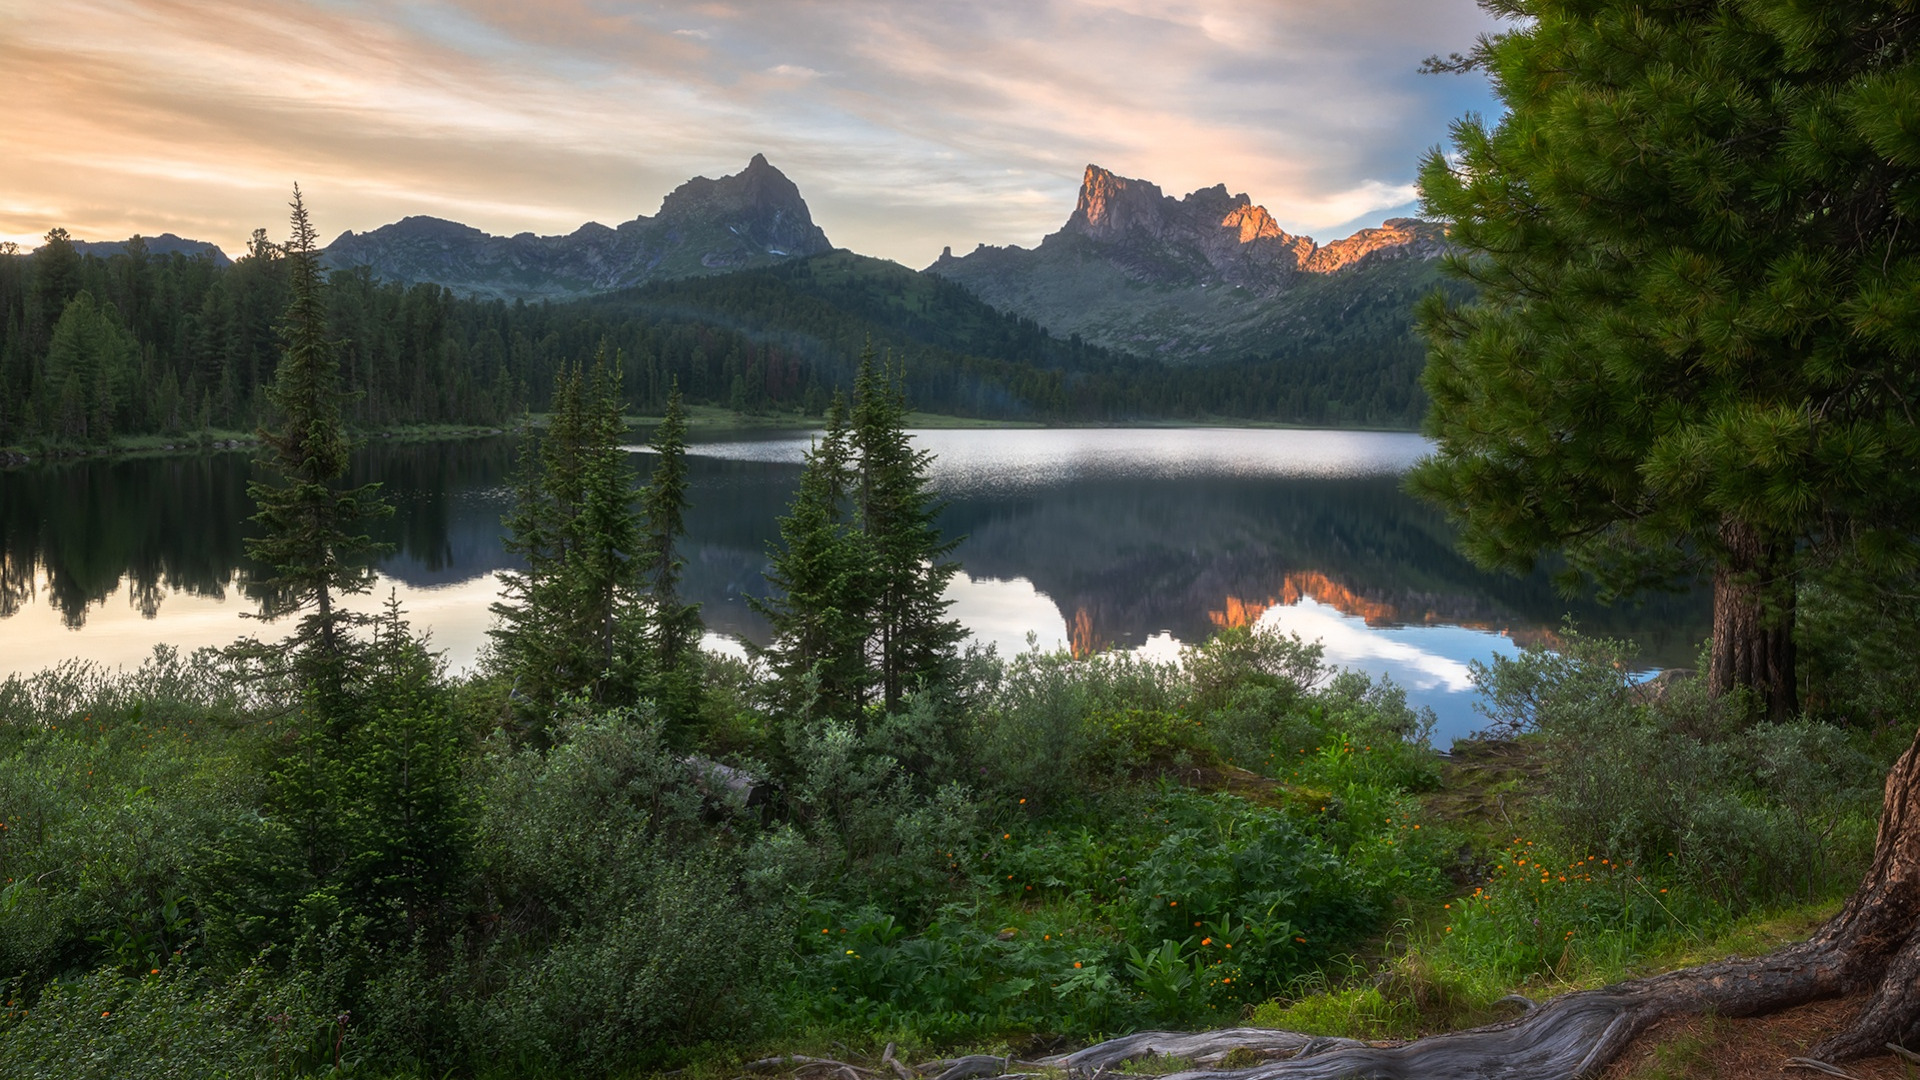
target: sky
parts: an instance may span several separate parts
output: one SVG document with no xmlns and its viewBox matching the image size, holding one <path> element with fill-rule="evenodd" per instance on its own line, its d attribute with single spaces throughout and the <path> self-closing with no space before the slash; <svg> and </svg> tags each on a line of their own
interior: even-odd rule
<svg viewBox="0 0 1920 1080">
<path fill-rule="evenodd" d="M 1482 77 L 1416 73 L 1423 56 L 1466 49 L 1491 24 L 1471 0 L 763 0 L 759 2 L 572 0 L 0 0 L 0 238 L 33 247 L 56 225 L 85 241 L 172 232 L 239 252 L 255 227 L 282 237 L 291 187 L 299 182 L 324 240 L 423 213 L 498 233 L 567 233 L 589 220 L 611 225 L 657 211 L 662 196 L 690 177 L 735 174 L 758 151 L 794 180 L 833 244 L 917 267 L 980 243 L 1032 245 L 1065 222 L 1089 162 L 1180 194 L 1221 183 L 1265 206 L 1285 229 L 1326 241 L 1418 209 L 1412 182 L 1420 154 L 1445 141 L 1451 119 L 1497 108 Z"/>
</svg>

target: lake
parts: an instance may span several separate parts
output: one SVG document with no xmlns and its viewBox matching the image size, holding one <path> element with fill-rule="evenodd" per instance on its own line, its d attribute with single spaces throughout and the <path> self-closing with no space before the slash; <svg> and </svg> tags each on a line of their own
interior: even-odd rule
<svg viewBox="0 0 1920 1080">
<path fill-rule="evenodd" d="M 918 431 L 915 440 L 935 456 L 930 480 L 947 503 L 941 526 L 961 541 L 951 610 L 979 640 L 1007 653 L 1029 648 L 1133 649 L 1168 658 L 1222 626 L 1261 623 L 1323 642 L 1328 662 L 1391 677 L 1440 718 L 1438 743 L 1476 728 L 1467 664 L 1551 637 L 1569 613 L 1583 630 L 1634 639 L 1648 668 L 1689 665 L 1710 621 L 1702 596 L 1660 596 L 1634 608 L 1560 597 L 1543 573 L 1524 578 L 1482 573 L 1455 551 L 1445 517 L 1401 492 L 1400 476 L 1428 445 L 1411 433 L 1159 428 Z M 260 574 L 244 556 L 250 452 L 79 461 L 0 471 L 0 677 L 74 658 L 134 666 L 160 642 L 188 649 L 284 630 L 247 619 L 247 582 Z M 512 565 L 499 535 L 515 441 L 501 437 L 436 443 L 376 443 L 355 454 L 354 481 L 380 480 L 399 511 L 372 531 L 390 545 L 370 606 L 393 590 L 455 668 L 470 666 L 486 642 L 499 571 Z M 761 573 L 810 441 L 804 433 L 703 437 L 691 449 L 685 593 L 703 606 L 710 648 L 739 651 L 741 641 L 765 641 L 766 626 L 745 601 L 763 588 Z"/>
</svg>

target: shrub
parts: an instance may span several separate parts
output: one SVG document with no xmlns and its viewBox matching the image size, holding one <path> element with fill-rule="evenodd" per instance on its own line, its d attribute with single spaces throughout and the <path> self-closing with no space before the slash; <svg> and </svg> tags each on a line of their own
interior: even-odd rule
<svg viewBox="0 0 1920 1080">
<path fill-rule="evenodd" d="M 17 979 L 9 992 L 8 1008 L 0 1022 L 0 1074 L 15 1080 L 118 1080 L 133 1076 L 174 1076 L 229 1080 L 295 1076 L 331 1063 L 336 1021 L 303 980 L 279 978 L 267 965 L 255 962 L 223 979 L 176 960 L 134 977 L 105 966 L 75 979 L 49 982 L 30 1006 L 18 999 L 23 992 Z"/>
</svg>

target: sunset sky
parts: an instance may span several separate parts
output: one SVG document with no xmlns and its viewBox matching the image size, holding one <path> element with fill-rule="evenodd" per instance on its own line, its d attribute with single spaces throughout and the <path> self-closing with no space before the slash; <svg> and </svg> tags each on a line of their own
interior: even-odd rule
<svg viewBox="0 0 1920 1080">
<path fill-rule="evenodd" d="M 1182 193 L 1220 182 L 1266 206 L 1284 228 L 1328 240 L 1415 208 L 1411 181 L 1419 153 L 1443 141 L 1451 118 L 1495 107 L 1483 78 L 1416 74 L 1422 56 L 1464 49 L 1491 24 L 1470 0 L 1008 0 L 1004 2 L 634 2 L 630 0 L 0 0 L 0 237 L 31 247 L 54 225 L 93 241 L 172 232 L 238 251 L 255 226 L 282 234 L 290 185 L 300 182 L 324 238 L 423 213 L 497 232 L 565 233 L 592 219 L 611 225 L 658 209 L 661 197 L 690 176 L 734 174 L 758 151 L 794 180 L 834 244 L 921 267 L 947 245 L 1032 244 L 1065 221 L 1087 162 Z"/>
</svg>

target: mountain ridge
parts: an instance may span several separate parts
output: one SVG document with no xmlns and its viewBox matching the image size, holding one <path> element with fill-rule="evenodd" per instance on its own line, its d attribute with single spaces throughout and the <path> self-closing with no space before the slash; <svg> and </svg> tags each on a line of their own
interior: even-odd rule
<svg viewBox="0 0 1920 1080">
<path fill-rule="evenodd" d="M 763 266 L 787 258 L 831 251 L 832 245 L 814 221 L 796 185 L 758 153 L 741 172 L 716 179 L 696 176 L 667 194 L 655 216 L 641 215 L 613 227 L 589 221 L 568 234 L 495 236 L 463 224 L 429 216 L 414 216 L 362 233 L 344 232 L 326 248 L 324 263 L 332 269 L 365 268 L 376 277 L 408 284 L 430 280 L 464 296 L 485 299 L 567 300 L 661 280 Z"/>
<path fill-rule="evenodd" d="M 1258 354 L 1323 303 L 1330 278 L 1350 287 L 1356 302 L 1399 295 L 1410 277 L 1438 279 L 1437 273 L 1386 272 L 1384 265 L 1398 260 L 1431 265 L 1447 247 L 1442 226 L 1414 218 L 1394 218 L 1325 245 L 1284 231 L 1265 208 L 1219 184 L 1174 199 L 1151 182 L 1123 177 L 1089 163 L 1075 207 L 1065 224 L 1034 247 L 981 245 L 957 258 L 948 247 L 925 271 L 958 282 L 994 306 L 1033 320 L 1060 335 L 1079 335 L 1097 344 L 1178 362 L 1205 362 Z"/>
<path fill-rule="evenodd" d="M 74 250 L 83 255 L 97 255 L 103 258 L 125 253 L 134 239 L 139 239 L 150 256 L 163 256 L 179 254 L 192 258 L 204 256 L 211 258 L 216 265 L 225 266 L 232 261 L 219 246 L 211 242 L 189 239 L 167 232 L 156 236 L 137 235 L 121 241 L 70 241 Z"/>
</svg>

